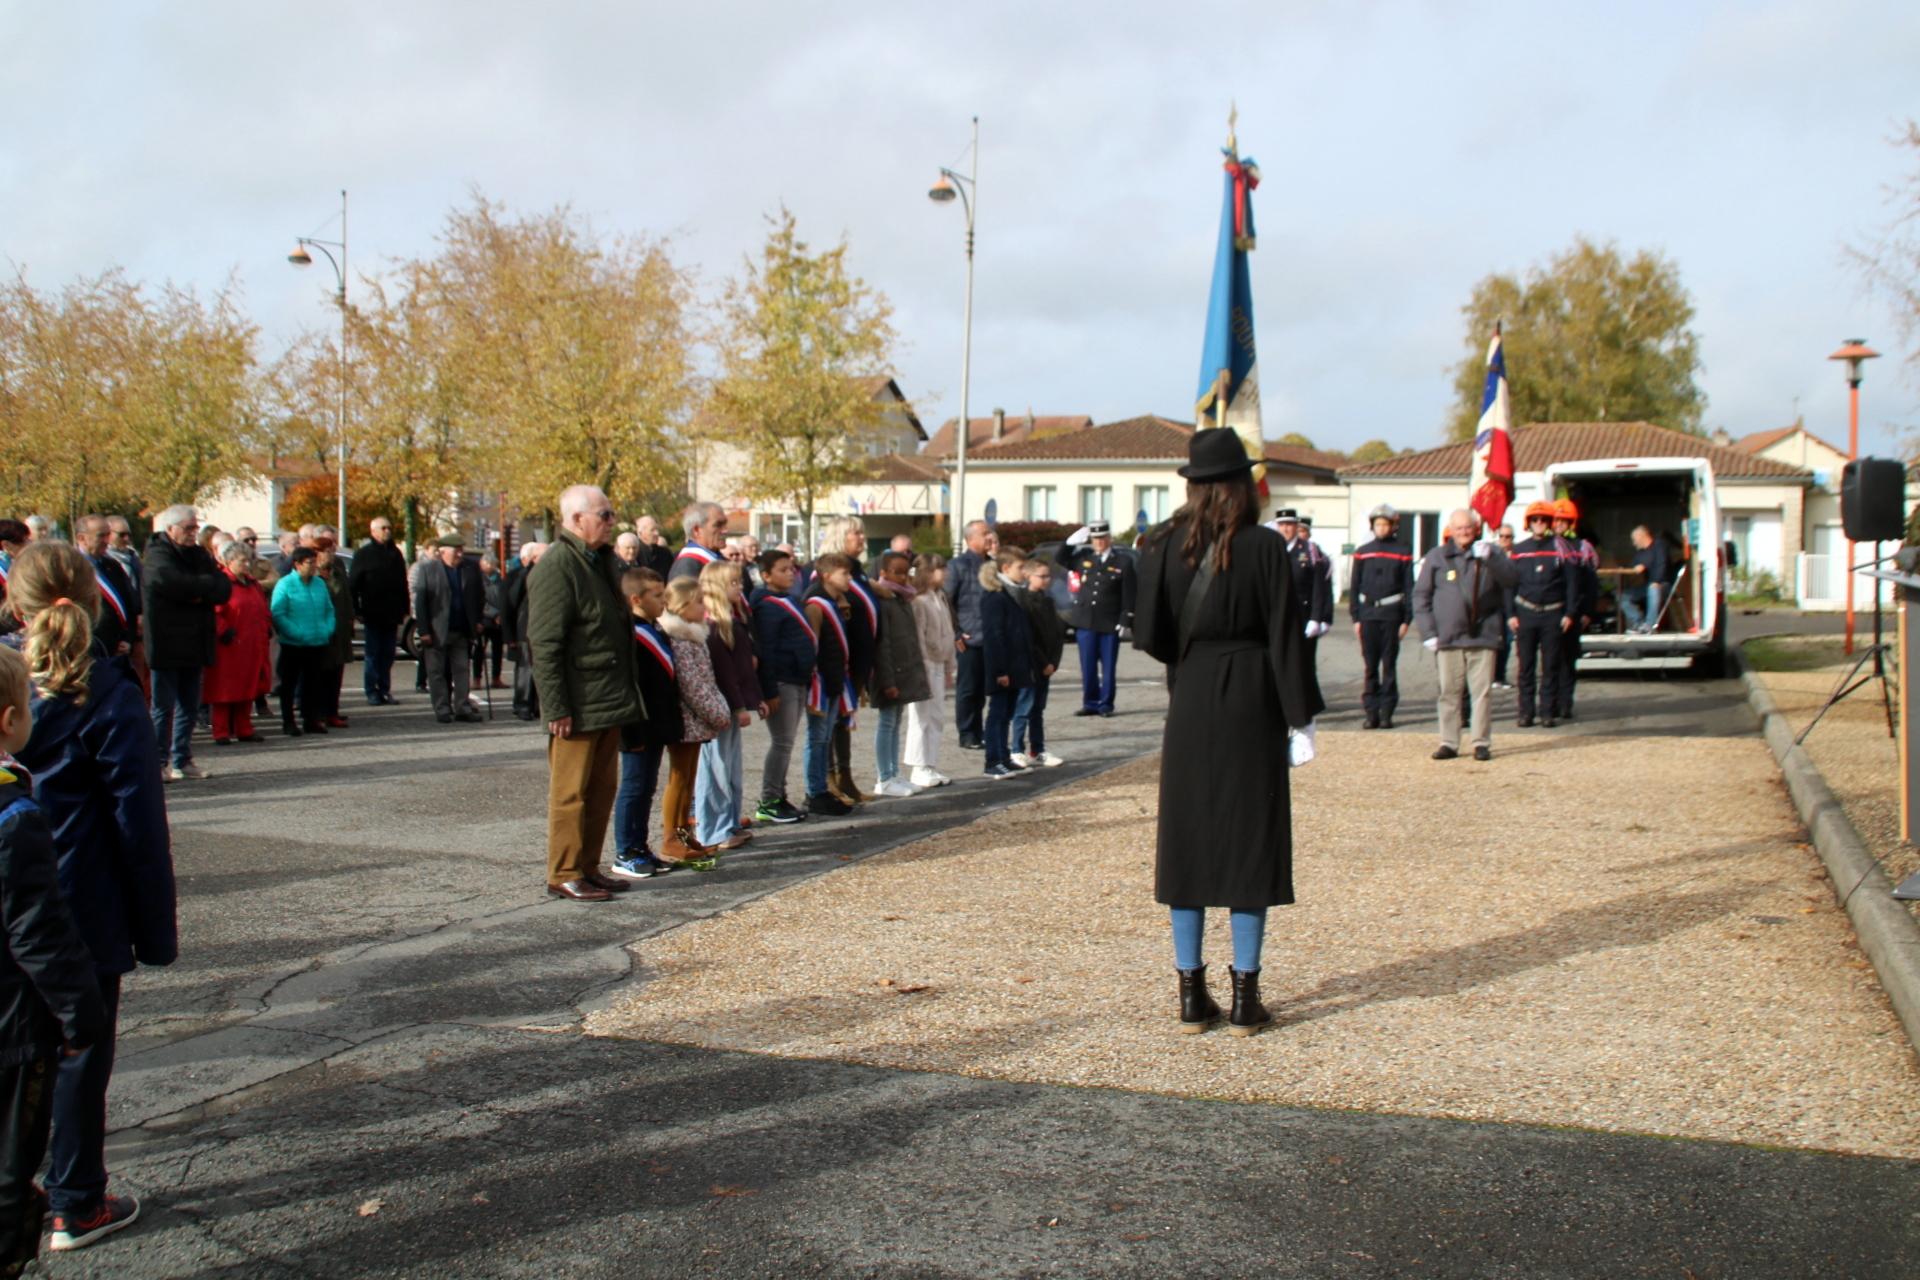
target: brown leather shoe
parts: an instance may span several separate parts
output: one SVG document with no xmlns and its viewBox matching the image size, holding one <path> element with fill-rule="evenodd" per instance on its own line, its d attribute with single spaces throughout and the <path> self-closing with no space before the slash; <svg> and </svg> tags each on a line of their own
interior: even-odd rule
<svg viewBox="0 0 1920 1280">
<path fill-rule="evenodd" d="M 720 844 L 718 848 L 722 850 L 733 850 L 744 846 L 752 840 L 752 834 L 745 832 L 739 832 Z"/>
<path fill-rule="evenodd" d="M 666 835 L 656 855 L 657 859 L 670 864 L 676 864 L 709 856 L 705 847 L 685 839 L 680 832 Z"/>
<path fill-rule="evenodd" d="M 586 874 L 582 879 L 611 893 L 619 894 L 627 892 L 631 886 L 628 882 L 606 876 L 596 870 Z"/>
<path fill-rule="evenodd" d="M 548 884 L 547 891 L 548 895 L 582 902 L 599 902 L 612 900 L 612 893 L 589 880 L 583 878 L 570 881 L 558 885 Z"/>
</svg>

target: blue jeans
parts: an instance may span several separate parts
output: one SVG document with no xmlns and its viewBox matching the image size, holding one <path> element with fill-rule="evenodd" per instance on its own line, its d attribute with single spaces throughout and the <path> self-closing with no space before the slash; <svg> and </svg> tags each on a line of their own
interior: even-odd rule
<svg viewBox="0 0 1920 1280">
<path fill-rule="evenodd" d="M 695 788 L 694 817 L 698 841 L 705 845 L 717 845 L 731 838 L 740 822 L 745 802 L 744 769 L 742 744 L 743 732 L 737 725 L 730 725 L 700 747 L 700 765 Z"/>
<path fill-rule="evenodd" d="M 371 705 L 391 696 L 391 669 L 397 653 L 397 626 L 376 626 L 362 623 L 364 657 L 363 668 L 363 692 Z"/>
<path fill-rule="evenodd" d="M 1644 604 L 1640 598 L 1640 593 L 1631 589 L 1620 592 L 1619 603 L 1626 616 L 1629 627 L 1636 629 L 1645 626 L 1650 628 L 1659 616 L 1664 583 L 1651 583 L 1644 588 Z"/>
<path fill-rule="evenodd" d="M 657 792 L 660 769 L 666 753 L 663 746 L 650 746 L 636 751 L 622 751 L 620 755 L 620 779 L 615 801 L 614 830 L 617 843 L 617 856 L 623 857 L 635 850 L 650 850 L 648 836 L 652 809 Z"/>
<path fill-rule="evenodd" d="M 88 1048 L 75 1055 L 60 1058 L 53 1088 L 53 1120 L 45 1187 L 54 1213 L 65 1215 L 86 1214 L 99 1206 L 109 1179 L 104 1158 L 108 1086 L 114 1060 L 121 975 L 96 973 L 107 1014 L 106 1033 Z"/>
<path fill-rule="evenodd" d="M 989 688 L 984 725 L 985 765 L 1010 764 L 1009 730 L 1016 698 L 1021 691 L 995 686 Z"/>
<path fill-rule="evenodd" d="M 1050 677 L 1038 676 L 1034 685 L 1029 688 L 1020 690 L 1016 698 L 1011 723 L 1011 748 L 1037 758 L 1045 749 L 1044 715 L 1050 691 Z"/>
<path fill-rule="evenodd" d="M 1234 955 L 1233 968 L 1242 973 L 1257 972 L 1260 968 L 1266 909 L 1254 911 L 1231 910 L 1230 921 Z M 1170 907 L 1176 967 L 1183 970 L 1198 969 L 1203 963 L 1204 907 Z"/>
<path fill-rule="evenodd" d="M 806 713 L 807 733 L 803 756 L 803 770 L 809 797 L 827 793 L 831 751 L 831 740 L 833 729 L 843 718 L 843 713 L 830 706 L 823 714 Z"/>
<path fill-rule="evenodd" d="M 1117 633 L 1094 632 L 1082 627 L 1076 632 L 1082 677 L 1083 709 L 1109 712 L 1114 709 L 1116 685 L 1116 668 L 1119 650 L 1119 637 Z"/>
<path fill-rule="evenodd" d="M 152 670 L 152 704 L 150 713 L 158 752 L 176 769 L 192 762 L 191 739 L 198 715 L 203 668 Z"/>
<path fill-rule="evenodd" d="M 885 784 L 899 775 L 903 746 L 902 727 L 905 710 L 905 703 L 878 709 L 875 737 L 875 751 L 878 781 Z"/>
</svg>

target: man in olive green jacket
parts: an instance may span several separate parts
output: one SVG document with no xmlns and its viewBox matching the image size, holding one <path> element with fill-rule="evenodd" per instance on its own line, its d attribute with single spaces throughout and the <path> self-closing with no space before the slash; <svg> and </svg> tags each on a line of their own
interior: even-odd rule
<svg viewBox="0 0 1920 1280">
<path fill-rule="evenodd" d="M 614 518 L 606 495 L 598 488 L 582 485 L 569 488 L 558 499 L 562 530 L 527 578 L 528 638 L 535 680 L 549 728 L 549 894 L 576 901 L 605 901 L 629 885 L 600 873 L 600 856 L 618 788 L 620 727 L 643 719 L 629 609 L 619 587 L 620 566 L 609 545 Z"/>
</svg>

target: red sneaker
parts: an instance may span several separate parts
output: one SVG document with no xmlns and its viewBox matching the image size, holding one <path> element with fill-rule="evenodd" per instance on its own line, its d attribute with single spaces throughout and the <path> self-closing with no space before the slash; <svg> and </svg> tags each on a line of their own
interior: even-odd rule
<svg viewBox="0 0 1920 1280">
<path fill-rule="evenodd" d="M 57 1214 L 53 1216 L 49 1247 L 50 1251 L 66 1251 L 81 1248 L 133 1223 L 139 1215 L 139 1202 L 134 1196 L 104 1196 L 102 1203 L 89 1214 L 73 1217 Z"/>
</svg>

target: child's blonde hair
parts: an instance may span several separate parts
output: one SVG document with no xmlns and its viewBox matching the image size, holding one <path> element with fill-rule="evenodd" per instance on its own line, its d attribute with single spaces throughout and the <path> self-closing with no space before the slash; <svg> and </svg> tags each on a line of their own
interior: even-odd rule
<svg viewBox="0 0 1920 1280">
<path fill-rule="evenodd" d="M 698 581 L 711 624 L 718 630 L 724 643 L 733 647 L 733 597 L 740 585 L 739 565 L 725 561 L 716 561 L 703 566 Z"/>
<path fill-rule="evenodd" d="M 677 615 L 683 606 L 690 600 L 702 598 L 702 585 L 697 579 L 682 577 L 668 582 L 666 588 L 667 610 Z"/>
<path fill-rule="evenodd" d="M 26 619 L 24 653 L 32 681 L 46 697 L 72 696 L 76 703 L 85 701 L 92 662 L 93 625 L 102 604 L 95 566 L 78 550 L 67 543 L 34 542 L 15 558 L 8 580 L 8 602 Z"/>
<path fill-rule="evenodd" d="M 11 706 L 26 715 L 30 702 L 30 677 L 26 659 L 16 650 L 0 644 L 0 710 Z"/>
</svg>

